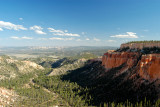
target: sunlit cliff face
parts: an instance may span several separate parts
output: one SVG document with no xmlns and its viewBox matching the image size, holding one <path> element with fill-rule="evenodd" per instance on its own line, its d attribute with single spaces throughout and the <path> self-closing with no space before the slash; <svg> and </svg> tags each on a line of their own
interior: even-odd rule
<svg viewBox="0 0 160 107">
<path fill-rule="evenodd" d="M 102 58 L 102 65 L 106 66 L 104 67 L 108 69 L 109 69 L 113 68 L 118 67 L 123 64 L 125 64 L 123 63 L 127 64 L 128 67 L 132 67 L 136 62 L 137 64 L 138 58 L 140 55 L 138 53 L 134 52 L 107 52 L 109 53 L 105 53 Z"/>
<path fill-rule="evenodd" d="M 150 80 L 160 79 L 160 54 L 154 54 L 140 55 L 140 53 L 136 52 L 108 52 L 104 54 L 102 58 L 102 64 L 107 70 L 110 69 L 118 67 L 122 65 L 123 64 L 127 65 L 128 68 L 137 67 L 138 72 L 140 76 L 146 79 L 152 79 Z"/>
<path fill-rule="evenodd" d="M 140 76 L 142 76 L 147 79 L 155 79 L 160 78 L 160 54 L 150 54 L 146 55 L 142 55 L 142 57 L 140 63 Z"/>
</svg>

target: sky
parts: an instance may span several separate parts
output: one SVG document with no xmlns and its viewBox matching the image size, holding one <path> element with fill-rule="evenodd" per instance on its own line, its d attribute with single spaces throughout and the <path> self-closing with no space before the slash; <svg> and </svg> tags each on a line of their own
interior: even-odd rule
<svg viewBox="0 0 160 107">
<path fill-rule="evenodd" d="M 0 0 L 0 46 L 120 46 L 121 43 L 125 43 L 129 41 L 152 40 L 160 40 L 160 0 Z"/>
</svg>

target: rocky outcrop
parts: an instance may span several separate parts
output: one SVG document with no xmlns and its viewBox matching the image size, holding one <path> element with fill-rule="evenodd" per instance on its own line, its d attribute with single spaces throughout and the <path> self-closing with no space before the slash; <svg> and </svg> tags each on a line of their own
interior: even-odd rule
<svg viewBox="0 0 160 107">
<path fill-rule="evenodd" d="M 155 47 L 160 47 L 160 43 L 129 43 L 125 44 L 121 44 L 120 48 L 122 49 L 123 48 L 129 47 L 130 49 L 134 49 L 134 48 L 138 49 L 142 49 L 146 47 L 150 48 Z"/>
<path fill-rule="evenodd" d="M 134 64 L 135 66 L 135 62 L 136 64 L 140 55 L 138 54 L 140 53 L 132 52 L 121 52 L 123 53 L 119 52 L 107 52 L 109 53 L 105 53 L 102 58 L 102 65 L 104 65 L 106 69 L 110 69 L 113 68 L 118 67 L 123 64 L 126 64 L 129 68 L 133 66 Z"/>
<path fill-rule="evenodd" d="M 149 54 L 143 55 L 139 52 L 108 52 L 104 54 L 102 58 L 102 64 L 106 69 L 107 70 L 114 68 L 119 67 L 123 64 L 125 64 L 126 67 L 127 65 L 127 69 L 135 67 L 136 69 L 137 67 L 137 73 L 142 77 L 148 80 L 151 80 L 160 79 L 160 54 Z"/>
<path fill-rule="evenodd" d="M 18 98 L 18 95 L 12 90 L 7 89 L 0 87 L 0 107 L 12 105 Z"/>
<path fill-rule="evenodd" d="M 142 55 L 142 57 L 140 63 L 140 76 L 144 77 L 146 79 L 156 79 L 160 78 L 160 54 L 150 54 L 146 55 Z"/>
</svg>

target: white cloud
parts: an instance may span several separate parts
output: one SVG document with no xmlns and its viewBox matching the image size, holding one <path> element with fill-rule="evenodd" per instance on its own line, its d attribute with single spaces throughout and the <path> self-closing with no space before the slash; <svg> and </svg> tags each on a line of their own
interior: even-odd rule
<svg viewBox="0 0 160 107">
<path fill-rule="evenodd" d="M 22 37 L 13 36 L 11 37 L 10 38 L 18 40 L 25 39 L 30 39 L 30 40 L 34 38 L 24 36 Z"/>
<path fill-rule="evenodd" d="M 8 22 L 0 21 L 0 26 L 1 32 L 3 29 L 16 30 L 26 30 L 28 29 L 22 26 L 24 25 L 18 25 Z"/>
<path fill-rule="evenodd" d="M 0 27 L 0 31 L 3 31 L 2 27 L 1 29 Z"/>
<path fill-rule="evenodd" d="M 21 38 L 14 36 L 9 38 L 16 39 L 17 39 L 17 40 Z"/>
<path fill-rule="evenodd" d="M 53 28 L 48 28 L 49 32 L 52 32 L 54 34 L 52 35 L 61 36 L 66 36 L 79 37 L 81 35 L 78 34 L 68 33 L 67 34 L 68 30 L 63 30 L 65 31 L 59 30 L 57 30 Z"/>
<path fill-rule="evenodd" d="M 30 27 L 30 30 L 34 30 L 36 34 L 47 34 L 41 30 L 43 30 L 44 29 L 40 26 L 35 25 L 35 26 Z"/>
<path fill-rule="evenodd" d="M 96 41 L 100 41 L 100 39 L 95 38 L 92 40 Z"/>
<path fill-rule="evenodd" d="M 19 18 L 19 20 L 23 20 L 23 18 Z"/>
<path fill-rule="evenodd" d="M 64 30 L 64 32 L 68 32 L 68 30 Z"/>
<path fill-rule="evenodd" d="M 66 41 L 69 40 L 73 40 L 75 38 L 61 38 L 57 37 L 48 38 L 51 40 L 62 40 Z"/>
<path fill-rule="evenodd" d="M 60 33 L 65 33 L 61 30 L 56 30 L 52 28 L 48 28 L 49 32 Z"/>
<path fill-rule="evenodd" d="M 123 34 L 111 36 L 109 37 L 122 38 L 137 38 L 139 37 L 135 34 L 137 33 L 129 32 L 125 32 L 128 34 L 121 35 Z"/>
<path fill-rule="evenodd" d="M 35 33 L 38 34 L 46 34 L 46 33 L 40 30 L 35 30 Z"/>
<path fill-rule="evenodd" d="M 106 40 L 109 42 L 116 42 L 116 40 Z"/>
<path fill-rule="evenodd" d="M 25 36 L 20 39 L 34 39 L 31 37 L 27 37 Z"/>
<path fill-rule="evenodd" d="M 63 40 L 63 38 L 53 37 L 48 39 L 52 40 Z"/>
<path fill-rule="evenodd" d="M 86 38 L 87 41 L 91 39 L 87 38 Z"/>
<path fill-rule="evenodd" d="M 81 35 L 77 34 L 67 33 L 55 33 L 52 35 L 63 36 L 70 36 L 79 37 Z"/>
</svg>

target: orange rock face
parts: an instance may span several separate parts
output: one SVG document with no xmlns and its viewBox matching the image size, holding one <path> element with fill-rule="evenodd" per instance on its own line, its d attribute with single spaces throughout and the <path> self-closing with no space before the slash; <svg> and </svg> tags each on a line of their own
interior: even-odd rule
<svg viewBox="0 0 160 107">
<path fill-rule="evenodd" d="M 110 69 L 113 68 L 118 67 L 123 64 L 125 64 L 130 68 L 137 65 L 139 66 L 136 66 L 141 68 L 138 68 L 138 72 L 140 76 L 146 79 L 150 79 L 154 80 L 156 79 L 160 79 L 160 54 L 151 54 L 143 55 L 141 56 L 141 60 L 139 60 L 140 54 L 136 52 L 108 52 L 104 54 L 102 58 L 102 64 L 106 69 Z"/>
<path fill-rule="evenodd" d="M 130 67 L 132 67 L 136 62 L 137 64 L 137 62 L 139 55 L 138 53 L 134 52 L 108 52 L 104 54 L 102 58 L 102 64 L 103 66 L 104 64 L 105 68 L 109 69 L 113 68 L 118 67 L 123 64 L 125 63 Z"/>
<path fill-rule="evenodd" d="M 142 55 L 142 57 L 140 63 L 140 76 L 141 76 L 147 79 L 155 79 L 160 78 L 160 54 L 150 54 L 146 55 Z"/>
</svg>

